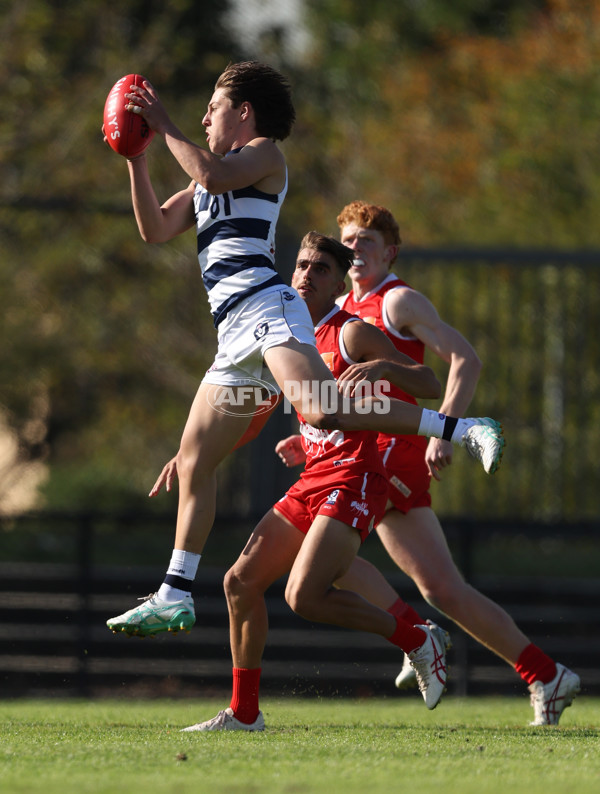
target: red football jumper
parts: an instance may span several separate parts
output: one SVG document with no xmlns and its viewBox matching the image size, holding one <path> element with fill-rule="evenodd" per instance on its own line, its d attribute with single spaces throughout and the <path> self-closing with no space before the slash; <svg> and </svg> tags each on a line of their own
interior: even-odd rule
<svg viewBox="0 0 600 794">
<path fill-rule="evenodd" d="M 306 533 L 317 514 L 330 516 L 358 529 L 363 541 L 384 513 L 388 488 L 387 479 L 378 448 L 376 434 L 371 431 L 318 430 L 305 422 L 302 416 L 298 413 L 302 443 L 306 456 L 305 467 L 298 481 L 274 507 L 300 530 Z M 317 349 L 336 379 L 352 364 L 343 344 L 342 331 L 346 323 L 360 321 L 337 306 L 315 327 Z M 328 395 L 315 394 L 313 399 L 343 400 L 337 391 Z"/>
<path fill-rule="evenodd" d="M 378 445 L 390 484 L 389 498 L 397 509 L 405 514 L 415 507 L 427 507 L 432 504 L 429 489 L 431 478 L 425 459 L 425 452 L 428 442 L 427 437 L 415 435 L 396 436 L 381 433 L 378 437 Z M 419 364 L 424 362 L 425 346 L 423 342 L 414 336 L 404 336 L 392 324 L 387 315 L 385 306 L 386 296 L 396 289 L 412 289 L 407 283 L 390 273 L 377 287 L 358 300 L 351 291 L 340 303 L 343 309 L 376 326 L 388 336 L 398 351 L 407 355 Z M 390 396 L 403 400 L 412 404 L 417 404 L 417 399 L 397 387 L 391 386 Z"/>
</svg>

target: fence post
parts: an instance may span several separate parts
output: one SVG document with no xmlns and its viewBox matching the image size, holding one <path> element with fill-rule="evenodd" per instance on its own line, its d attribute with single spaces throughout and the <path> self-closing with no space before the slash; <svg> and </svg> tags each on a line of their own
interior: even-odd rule
<svg viewBox="0 0 600 794">
<path fill-rule="evenodd" d="M 91 637 L 90 632 L 91 619 L 90 598 L 92 590 L 92 561 L 94 525 L 90 512 L 86 512 L 81 515 L 77 525 L 77 556 L 79 600 L 77 636 L 77 649 L 78 667 L 76 679 L 76 690 L 79 697 L 90 697 L 90 680 L 88 662 L 88 651 Z"/>
</svg>

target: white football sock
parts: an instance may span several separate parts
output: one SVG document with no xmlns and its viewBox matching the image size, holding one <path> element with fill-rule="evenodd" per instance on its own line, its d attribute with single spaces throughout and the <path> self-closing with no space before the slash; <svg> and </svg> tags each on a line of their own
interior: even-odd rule
<svg viewBox="0 0 600 794">
<path fill-rule="evenodd" d="M 191 595 L 191 586 L 196 575 L 201 555 L 183 550 L 174 549 L 164 581 L 159 589 L 157 594 L 160 599 L 168 602 L 172 602 L 182 600 L 187 596 Z"/>
<path fill-rule="evenodd" d="M 463 418 L 449 417 L 444 414 L 428 409 L 423 409 L 418 431 L 418 435 L 429 437 L 443 438 L 453 443 L 462 445 L 462 440 L 465 433 L 476 421 L 471 418 Z"/>
</svg>

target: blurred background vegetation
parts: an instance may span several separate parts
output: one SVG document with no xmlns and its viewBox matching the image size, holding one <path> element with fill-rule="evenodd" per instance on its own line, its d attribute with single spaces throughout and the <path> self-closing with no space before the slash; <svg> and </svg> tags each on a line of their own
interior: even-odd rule
<svg viewBox="0 0 600 794">
<path fill-rule="evenodd" d="M 2 2 L 0 68 L 4 112 L 0 117 L 0 289 L 2 297 L 0 363 L 0 509 L 6 513 L 36 506 L 51 509 L 147 509 L 146 494 L 165 461 L 176 451 L 191 400 L 215 349 L 215 337 L 197 263 L 193 232 L 164 246 L 143 244 L 131 213 L 126 164 L 103 144 L 100 129 L 105 96 L 121 75 L 137 71 L 152 80 L 177 124 L 192 140 L 203 141 L 201 121 L 216 78 L 229 61 L 254 58 L 269 62 L 291 77 L 298 119 L 293 135 L 284 145 L 292 180 L 279 225 L 278 256 L 282 273 L 290 273 L 298 240 L 310 228 L 337 234 L 336 214 L 355 197 L 388 206 L 398 218 L 407 252 L 397 272 L 443 307 L 443 316 L 472 340 L 487 366 L 472 411 L 504 417 L 510 442 L 505 467 L 491 483 L 461 460 L 434 493 L 439 514 L 473 514 L 472 493 L 481 492 L 476 512 L 481 515 L 587 519 L 597 516 L 599 347 L 596 328 L 600 296 L 596 252 L 600 247 L 600 171 L 597 166 L 600 126 L 600 0 L 338 0 L 202 0 L 123 0 L 117 4 L 88 0 Z M 220 509 L 243 512 L 273 501 L 295 473 L 271 474 L 272 441 L 290 428 L 288 417 L 278 417 L 264 437 L 223 464 Z M 590 251 L 585 269 L 538 261 L 491 259 L 476 271 L 464 260 L 409 258 L 411 250 L 472 250 Z M 158 138 L 149 148 L 151 171 L 161 200 L 188 182 Z M 573 407 L 565 421 L 565 394 Z M 555 461 L 545 477 L 546 458 Z"/>
</svg>

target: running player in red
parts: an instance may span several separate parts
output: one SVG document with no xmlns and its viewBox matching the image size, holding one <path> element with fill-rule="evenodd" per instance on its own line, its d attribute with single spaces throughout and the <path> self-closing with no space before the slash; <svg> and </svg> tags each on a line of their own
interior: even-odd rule
<svg viewBox="0 0 600 794">
<path fill-rule="evenodd" d="M 446 615 L 475 639 L 510 664 L 529 686 L 534 714 L 533 725 L 557 724 L 563 709 L 570 705 L 580 687 L 579 677 L 560 663 L 556 663 L 522 633 L 505 610 L 465 582 L 453 561 L 441 526 L 431 506 L 430 483 L 452 462 L 453 448 L 442 439 L 380 434 L 378 443 L 390 482 L 389 501 L 384 519 L 378 524 L 377 532 L 390 557 L 416 583 L 427 602 Z M 356 200 L 344 208 L 337 218 L 342 242 L 354 250 L 354 262 L 349 272 L 353 290 L 338 302 L 343 308 L 380 328 L 400 351 L 423 363 L 425 347 L 449 364 L 449 372 L 440 412 L 460 417 L 467 411 L 477 384 L 481 363 L 473 347 L 459 332 L 443 321 L 430 301 L 391 272 L 400 242 L 398 224 L 388 209 Z M 395 591 L 380 589 L 385 580 L 366 561 L 357 561 L 342 584 L 414 623 L 423 623 L 422 618 L 407 605 L 397 601 Z M 395 685 L 402 687 L 415 681 L 411 662 L 407 658 Z M 416 403 L 411 395 L 392 389 L 392 395 Z M 371 365 L 360 365 L 368 378 Z"/>
<path fill-rule="evenodd" d="M 388 487 L 374 433 L 367 431 L 330 431 L 313 428 L 299 416 L 306 466 L 300 478 L 260 521 L 239 558 L 225 576 L 225 587 L 230 617 L 230 634 L 233 663 L 233 693 L 230 707 L 208 721 L 191 726 L 185 731 L 264 730 L 264 720 L 259 708 L 259 686 L 262 656 L 267 636 L 268 624 L 264 593 L 272 583 L 289 572 L 285 596 L 292 609 L 306 619 L 379 634 L 406 652 L 414 667 L 427 708 L 435 708 L 445 688 L 446 674 L 444 648 L 426 624 L 418 627 L 375 606 L 353 592 L 333 587 L 333 583 L 347 571 L 359 548 L 385 510 Z M 309 308 L 315 327 L 318 351 L 340 384 L 340 391 L 349 396 L 359 389 L 380 387 L 385 391 L 389 383 L 368 383 L 353 362 L 377 362 L 380 377 L 429 399 L 439 394 L 439 385 L 431 370 L 398 353 L 380 331 L 339 309 L 334 301 L 345 290 L 344 277 L 352 261 L 352 253 L 333 238 L 311 232 L 302 241 L 292 282 Z M 343 400 L 341 392 L 331 396 Z M 165 469 L 158 484 L 164 481 Z"/>
</svg>

